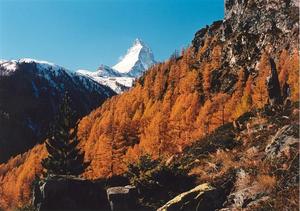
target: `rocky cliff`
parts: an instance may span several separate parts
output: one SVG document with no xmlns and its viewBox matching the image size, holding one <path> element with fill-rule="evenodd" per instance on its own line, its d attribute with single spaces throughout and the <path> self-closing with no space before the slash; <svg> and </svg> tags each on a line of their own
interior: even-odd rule
<svg viewBox="0 0 300 211">
<path fill-rule="evenodd" d="M 207 43 L 208 38 L 213 36 L 215 41 L 206 50 L 199 62 L 204 61 L 209 54 L 216 45 L 222 45 L 222 63 L 218 69 L 214 70 L 213 77 L 214 91 L 232 91 L 234 85 L 236 80 L 236 74 L 240 68 L 244 68 L 247 74 L 257 75 L 258 71 L 258 62 L 263 52 L 267 51 L 269 55 L 278 58 L 280 52 L 285 49 L 291 51 L 298 48 L 299 28 L 299 5 L 297 0 L 287 0 L 283 1 L 271 0 L 225 0 L 225 16 L 223 21 L 215 21 L 212 25 L 202 29 L 197 32 L 192 43 L 195 48 L 199 49 Z"/>
</svg>

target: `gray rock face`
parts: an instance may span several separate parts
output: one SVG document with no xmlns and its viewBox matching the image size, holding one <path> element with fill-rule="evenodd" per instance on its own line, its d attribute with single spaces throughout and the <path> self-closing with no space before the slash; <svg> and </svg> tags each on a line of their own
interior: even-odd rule
<svg viewBox="0 0 300 211">
<path fill-rule="evenodd" d="M 298 45 L 299 27 L 299 5 L 295 1 L 287 0 L 225 0 L 225 16 L 223 21 L 214 22 L 212 25 L 198 31 L 192 43 L 196 50 L 201 49 L 207 40 L 212 38 L 218 41 L 205 46 L 207 48 L 199 58 L 199 64 L 202 61 L 209 61 L 214 47 L 218 45 L 222 47 L 221 58 L 221 64 L 219 68 L 212 71 L 213 83 L 211 88 L 213 92 L 217 92 L 221 91 L 228 92 L 233 91 L 237 78 L 238 71 L 243 67 L 246 76 L 251 75 L 255 76 L 259 73 L 258 63 L 265 49 L 275 60 L 280 51 L 284 49 L 291 51 Z"/>
<path fill-rule="evenodd" d="M 271 138 L 270 144 L 266 147 L 265 151 L 267 159 L 274 159 L 279 158 L 285 153 L 289 153 L 289 148 L 293 145 L 299 143 L 299 129 L 298 125 L 287 125 L 278 130 L 278 131 L 272 139 Z"/>
<path fill-rule="evenodd" d="M 127 185 L 129 186 L 124 186 L 112 187 L 107 189 L 107 196 L 111 209 L 111 211 L 118 211 L 131 210 L 129 211 L 137 210 L 137 191 L 135 187 L 133 186 L 131 186 Z"/>
<path fill-rule="evenodd" d="M 103 182 L 92 181 L 76 178 L 65 177 L 61 176 L 57 177 L 52 177 L 42 182 L 38 185 L 34 187 L 33 198 L 33 203 L 36 208 L 40 211 L 49 210 L 96 210 L 109 211 L 109 204 L 106 197 L 106 193 Z"/>
<path fill-rule="evenodd" d="M 226 208 L 221 209 L 222 211 L 239 210 L 243 209 L 247 210 L 251 210 L 251 206 L 261 203 L 261 202 L 266 200 L 270 197 L 267 196 L 268 191 L 266 190 L 262 190 L 259 185 L 257 181 L 252 182 L 250 178 L 250 175 L 242 169 L 240 169 L 237 173 L 236 178 L 237 176 L 237 179 L 235 185 L 235 190 L 229 194 L 226 204 L 225 205 Z"/>
</svg>

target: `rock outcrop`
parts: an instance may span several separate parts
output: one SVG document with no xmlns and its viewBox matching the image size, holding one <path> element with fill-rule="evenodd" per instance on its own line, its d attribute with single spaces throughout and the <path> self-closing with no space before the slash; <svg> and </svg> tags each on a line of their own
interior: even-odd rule
<svg viewBox="0 0 300 211">
<path fill-rule="evenodd" d="M 184 211 L 191 210 L 200 210 L 211 211 L 216 210 L 216 209 L 221 207 L 223 202 L 223 197 L 221 197 L 221 193 L 218 189 L 207 183 L 204 183 L 186 192 L 182 193 L 166 203 L 166 204 L 157 210 L 158 211 L 173 211 L 186 210 Z"/>
<path fill-rule="evenodd" d="M 126 186 L 112 187 L 107 189 L 107 196 L 111 209 L 111 211 L 124 211 L 128 210 L 132 211 L 137 210 L 137 191 L 135 187 L 130 185 Z"/>
<path fill-rule="evenodd" d="M 269 145 L 268 144 L 265 150 L 267 160 L 268 159 L 275 159 L 279 158 L 284 154 L 288 155 L 290 150 L 290 147 L 293 145 L 299 144 L 299 129 L 298 125 L 286 125 L 278 130 L 274 137 L 272 137 L 272 138 Z"/>
<path fill-rule="evenodd" d="M 269 199 L 268 195 L 269 191 L 267 190 L 263 190 L 259 187 L 259 183 L 256 181 L 252 182 L 254 183 L 249 182 L 251 177 L 244 169 L 240 169 L 237 173 L 236 175 L 237 179 L 235 186 L 235 190 L 231 192 L 227 198 L 227 202 L 225 204 L 225 208 L 222 209 L 222 211 L 238 210 L 248 208 L 259 203 L 268 199 Z M 244 183 L 248 185 L 242 185 L 240 184 L 245 184 Z"/>
<path fill-rule="evenodd" d="M 133 186 L 130 185 L 109 187 L 114 184 L 121 185 L 125 183 L 125 179 L 120 177 L 114 177 L 104 180 L 95 180 L 95 181 L 83 179 L 75 177 L 65 176 L 51 176 L 35 184 L 33 188 L 33 204 L 37 209 L 38 211 L 51 210 L 81 210 L 122 211 L 130 210 L 131 211 L 138 210 L 137 202 L 138 196 L 137 189 Z"/>
<path fill-rule="evenodd" d="M 267 79 L 267 86 L 270 103 L 272 106 L 279 105 L 283 103 L 282 101 L 281 90 L 279 81 L 278 76 L 276 65 L 273 59 L 271 58 L 270 57 L 271 74 Z"/>
<path fill-rule="evenodd" d="M 259 71 L 258 66 L 259 60 L 263 51 L 267 51 L 271 55 L 276 57 L 281 50 L 285 49 L 291 51 L 298 46 L 299 24 L 299 6 L 298 1 L 285 0 L 281 1 L 275 0 L 225 0 L 225 16 L 223 21 L 215 21 L 212 25 L 198 31 L 192 43 L 196 50 L 204 46 L 208 39 L 212 37 L 217 41 L 209 45 L 199 62 L 209 59 L 208 57 L 215 46 L 222 46 L 221 66 L 213 71 L 213 83 L 211 88 L 215 92 L 221 91 L 228 92 L 232 91 L 237 80 L 237 73 L 242 67 L 245 71 L 246 75 L 252 75 L 255 77 Z"/>
<path fill-rule="evenodd" d="M 106 192 L 104 188 L 104 183 L 101 181 L 91 181 L 83 179 L 66 177 L 64 176 L 59 176 L 55 177 L 51 177 L 45 180 L 40 182 L 35 186 L 33 196 L 33 203 L 38 211 L 53 210 L 97 210 L 108 211 L 110 210 L 108 201 L 106 196 Z"/>
</svg>

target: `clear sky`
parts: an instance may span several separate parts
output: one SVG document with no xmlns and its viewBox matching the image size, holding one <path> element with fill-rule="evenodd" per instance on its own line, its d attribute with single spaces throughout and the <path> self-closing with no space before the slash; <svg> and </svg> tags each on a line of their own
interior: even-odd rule
<svg viewBox="0 0 300 211">
<path fill-rule="evenodd" d="M 152 49 L 156 60 L 161 61 L 169 57 L 174 51 L 190 44 L 196 31 L 203 27 L 223 18 L 224 12 L 224 0 L 0 0 L 0 58 L 7 59 L 31 58 L 53 62 L 72 70 L 81 69 L 95 70 L 101 64 L 111 65 L 115 64 L 131 45 L 135 38 L 140 38 Z"/>
</svg>

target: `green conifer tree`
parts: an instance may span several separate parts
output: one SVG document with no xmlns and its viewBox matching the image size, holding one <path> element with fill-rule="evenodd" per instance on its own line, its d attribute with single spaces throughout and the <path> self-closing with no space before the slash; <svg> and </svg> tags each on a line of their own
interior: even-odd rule
<svg viewBox="0 0 300 211">
<path fill-rule="evenodd" d="M 71 103 L 70 97 L 67 92 L 63 99 L 62 103 L 59 108 L 59 113 L 55 120 L 55 122 L 51 128 L 49 137 L 46 141 L 45 145 L 49 154 L 48 157 L 42 160 L 42 166 L 46 171 L 47 175 L 68 175 L 77 176 L 83 173 L 86 168 L 89 164 L 84 162 L 84 153 L 81 153 L 77 146 L 79 143 L 77 136 L 77 123 L 74 127 L 74 113 L 70 107 Z"/>
</svg>

